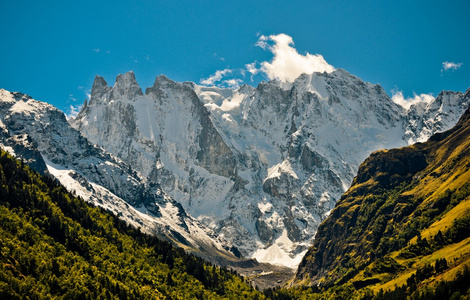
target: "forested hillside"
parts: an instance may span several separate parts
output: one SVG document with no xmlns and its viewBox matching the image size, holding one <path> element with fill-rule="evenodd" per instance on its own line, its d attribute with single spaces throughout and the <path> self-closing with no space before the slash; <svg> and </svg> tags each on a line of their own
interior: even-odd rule
<svg viewBox="0 0 470 300">
<path fill-rule="evenodd" d="M 52 179 L 38 175 L 21 162 L 16 160 L 5 152 L 0 152 L 0 299 L 37 299 L 46 298 L 69 299 L 238 299 L 242 298 L 255 299 L 264 299 L 263 295 L 246 283 L 243 279 L 232 272 L 206 263 L 201 259 L 156 238 L 142 233 L 137 229 L 131 228 L 113 215 L 90 205 L 68 193 L 62 186 Z"/>
</svg>

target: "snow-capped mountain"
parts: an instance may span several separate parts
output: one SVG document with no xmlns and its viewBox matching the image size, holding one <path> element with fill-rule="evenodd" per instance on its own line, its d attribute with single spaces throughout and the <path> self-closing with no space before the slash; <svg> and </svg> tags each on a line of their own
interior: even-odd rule
<svg viewBox="0 0 470 300">
<path fill-rule="evenodd" d="M 458 121 L 461 115 L 465 112 L 465 108 L 470 104 L 469 99 L 470 89 L 465 94 L 446 91 L 442 91 L 432 102 L 421 102 L 411 106 L 405 115 L 404 128 L 404 139 L 409 144 L 416 142 L 425 142 L 433 133 L 452 128 Z"/>
<path fill-rule="evenodd" d="M 42 173 L 47 171 L 81 197 L 116 213 L 133 225 L 168 239 L 203 256 L 230 260 L 240 255 L 260 261 L 295 267 L 312 241 L 318 226 L 333 207 L 340 195 L 348 188 L 359 165 L 374 150 L 402 146 L 426 139 L 435 132 L 451 128 L 469 104 L 470 93 L 443 92 L 430 103 L 419 103 L 406 110 L 392 101 L 380 86 L 364 82 L 339 68 L 331 73 L 303 74 L 292 83 L 276 81 L 263 82 L 255 88 L 245 85 L 236 90 L 199 86 L 193 83 L 177 83 L 163 76 L 157 77 L 155 84 L 143 93 L 132 72 L 118 76 L 113 87 L 108 86 L 103 78 L 96 76 L 89 102 L 85 103 L 79 115 L 68 123 L 63 113 L 52 106 L 21 94 L 0 90 L 0 142 L 2 146 Z"/>
<path fill-rule="evenodd" d="M 445 130 L 453 126 L 469 104 L 470 94 L 443 92 L 430 103 L 413 105 L 407 110 L 392 101 L 380 86 L 367 83 L 339 68 L 331 73 L 303 74 L 292 83 L 273 81 L 260 83 L 256 88 L 245 85 L 236 90 L 200 86 L 193 83 L 177 83 L 163 76 L 157 77 L 155 83 L 143 93 L 132 72 L 118 76 L 113 87 L 109 87 L 103 78 L 97 76 L 93 85 L 91 97 L 79 114 L 71 123 L 83 136 L 132 168 L 148 186 L 156 186 L 164 194 L 179 203 L 187 214 L 183 219 L 190 219 L 209 236 L 232 248 L 233 252 L 261 261 L 295 267 L 311 243 L 318 226 L 333 207 L 341 194 L 349 187 L 360 163 L 372 152 L 380 149 L 398 147 L 425 140 L 435 132 Z"/>
<path fill-rule="evenodd" d="M 193 251 L 197 250 L 198 254 L 205 257 L 213 257 L 214 262 L 224 258 L 229 260 L 237 258 L 225 249 L 218 239 L 207 235 L 208 230 L 198 221 L 187 214 L 182 206 L 162 191 L 157 182 L 151 181 L 122 160 L 91 143 L 68 123 L 63 113 L 49 104 L 35 100 L 28 96 L 20 93 L 12 93 L 0 88 L 0 143 L 3 148 L 24 161 L 40 173 L 48 173 L 55 177 L 68 189 L 84 199 L 113 212 L 131 224 L 149 233 L 168 239 L 185 248 Z"/>
</svg>

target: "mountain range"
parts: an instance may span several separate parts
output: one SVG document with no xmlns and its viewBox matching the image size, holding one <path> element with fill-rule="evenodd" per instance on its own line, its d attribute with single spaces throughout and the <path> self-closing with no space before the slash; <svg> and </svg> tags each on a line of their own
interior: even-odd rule
<svg viewBox="0 0 470 300">
<path fill-rule="evenodd" d="M 50 105 L 22 94 L 0 90 L 0 141 L 4 148 L 40 172 L 51 174 L 76 195 L 115 213 L 130 224 L 147 232 L 164 238 L 194 253 L 220 263 L 248 258 L 294 268 L 299 264 L 311 244 L 321 222 L 328 217 L 336 202 L 351 185 L 362 161 L 376 150 L 400 147 L 427 140 L 433 134 L 453 127 L 469 105 L 470 93 L 442 92 L 430 102 L 422 102 L 405 109 L 394 102 L 379 85 L 367 83 L 341 69 L 328 73 L 303 74 L 292 83 L 278 81 L 262 82 L 255 88 L 245 84 L 236 90 L 200 86 L 189 82 L 179 83 L 162 76 L 157 77 L 153 86 L 142 92 L 132 71 L 118 76 L 112 88 L 102 77 L 95 77 L 90 98 L 75 118 L 67 120 L 62 112 Z"/>
</svg>

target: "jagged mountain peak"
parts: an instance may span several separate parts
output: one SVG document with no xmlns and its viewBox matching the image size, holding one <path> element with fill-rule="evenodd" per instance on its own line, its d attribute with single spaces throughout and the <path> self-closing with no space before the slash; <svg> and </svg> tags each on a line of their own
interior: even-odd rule
<svg viewBox="0 0 470 300">
<path fill-rule="evenodd" d="M 66 120 L 65 114 L 51 104 L 33 99 L 31 96 L 18 92 L 12 92 L 2 89 L 0 92 L 0 101 L 2 104 L 0 109 L 6 110 L 10 110 L 10 114 L 3 117 L 7 118 L 11 118 L 17 114 L 23 114 L 27 115 L 34 120 L 39 119 L 43 117 L 52 120 L 57 119 L 61 121 Z M 14 120 L 10 121 L 14 123 Z"/>
<path fill-rule="evenodd" d="M 156 88 L 159 87 L 165 87 L 169 85 L 181 84 L 182 83 L 178 83 L 173 80 L 162 74 L 158 76 L 157 76 L 152 87 Z"/>
<path fill-rule="evenodd" d="M 437 97 L 427 102 L 425 101 L 419 102 L 410 106 L 405 115 L 406 122 L 404 124 L 404 139 L 408 141 L 408 143 L 415 142 L 423 142 L 430 138 L 432 134 L 452 127 L 457 122 L 459 118 L 470 104 L 470 94 L 468 89 L 464 94 L 460 92 L 444 91 L 440 92 Z"/>
<path fill-rule="evenodd" d="M 106 80 L 102 77 L 98 75 L 96 75 L 93 83 L 91 91 L 90 104 L 102 97 L 102 95 L 109 91 L 111 89 L 107 84 Z"/>
<path fill-rule="evenodd" d="M 106 81 L 102 76 L 96 75 L 94 81 L 91 92 L 91 97 L 89 103 L 91 105 L 103 101 L 107 102 L 112 100 L 125 98 L 128 99 L 134 99 L 139 96 L 143 96 L 142 90 L 138 84 L 133 71 L 130 71 L 123 74 L 119 74 L 116 78 L 115 82 L 113 87 L 109 87 Z"/>
<path fill-rule="evenodd" d="M 330 73 L 324 72 L 315 72 L 311 74 L 302 74 L 293 82 L 290 92 L 300 95 L 312 94 L 318 100 L 318 104 L 324 106 L 328 109 L 335 105 L 347 107 L 352 112 L 358 114 L 362 114 L 368 111 L 374 111 L 382 122 L 387 122 L 387 119 L 392 118 L 392 114 L 397 116 L 405 114 L 403 108 L 392 101 L 380 84 L 374 84 L 363 81 L 359 78 L 342 69 L 337 69 Z M 298 100 L 305 101 L 305 97 Z"/>
<path fill-rule="evenodd" d="M 32 99 L 29 95 L 18 92 L 11 92 L 4 89 L 0 89 L 0 101 L 5 104 L 13 104 L 19 101 L 27 102 L 28 100 Z"/>
<path fill-rule="evenodd" d="M 154 85 L 158 83 L 159 82 L 167 81 L 170 82 L 176 82 L 172 80 L 165 75 L 163 74 L 161 74 L 156 77 Z"/>
<path fill-rule="evenodd" d="M 4 89 L 0 89 L 0 100 L 3 106 L 4 105 L 9 103 L 13 103 L 17 101 L 16 100 L 14 96 L 11 92 Z"/>
<path fill-rule="evenodd" d="M 319 72 L 307 73 L 303 73 L 296 78 L 293 83 L 298 86 L 304 84 L 312 84 L 312 80 L 318 78 L 333 79 L 345 81 L 356 82 L 362 85 L 367 84 L 371 84 L 369 83 L 363 82 L 363 80 L 356 76 L 350 73 L 343 69 L 336 69 L 332 72 Z"/>
<path fill-rule="evenodd" d="M 440 105 L 438 106 L 445 105 L 454 105 L 458 104 L 458 99 L 462 97 L 464 94 L 460 92 L 448 91 L 443 90 L 439 93 L 434 102 L 432 102 L 432 105 Z"/>
<path fill-rule="evenodd" d="M 158 90 L 163 88 L 164 89 L 169 86 L 173 86 L 177 83 L 166 76 L 162 74 L 157 76 L 152 86 L 153 87 L 147 87 L 145 93 L 147 95 L 152 94 L 156 94 Z"/>
<path fill-rule="evenodd" d="M 130 71 L 123 74 L 119 74 L 116 78 L 115 84 L 114 84 L 111 95 L 112 99 L 124 98 L 133 99 L 139 96 L 143 96 L 142 90 L 138 84 L 136 80 L 135 75 L 133 71 Z"/>
<path fill-rule="evenodd" d="M 96 75 L 92 86 L 92 91 L 98 89 L 102 88 L 103 87 L 107 87 L 108 85 L 105 79 L 102 77 L 98 75 Z"/>
</svg>

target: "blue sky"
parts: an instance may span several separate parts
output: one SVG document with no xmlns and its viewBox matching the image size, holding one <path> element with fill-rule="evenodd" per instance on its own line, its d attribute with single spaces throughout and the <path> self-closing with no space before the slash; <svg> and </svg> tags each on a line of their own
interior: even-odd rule
<svg viewBox="0 0 470 300">
<path fill-rule="evenodd" d="M 401 90 L 405 98 L 418 94 L 437 94 L 442 90 L 465 91 L 470 85 L 470 0 L 454 1 L 268 1 L 118 1 L 47 1 L 0 0 L 0 88 L 26 93 L 36 99 L 48 102 L 68 113 L 70 106 L 79 106 L 87 96 L 95 75 L 100 74 L 112 85 L 117 74 L 133 70 L 141 87 L 151 86 L 157 75 L 164 74 L 175 81 L 207 82 L 217 71 L 228 70 L 220 81 L 209 81 L 215 84 L 228 84 L 234 79 L 253 85 L 278 74 L 283 70 L 269 74 L 262 70 L 262 66 L 272 66 L 278 54 L 272 49 L 290 46 L 275 39 L 283 34 L 293 40 L 289 53 L 302 57 L 321 55 L 328 65 L 344 69 L 366 81 L 381 84 L 389 95 Z M 247 71 L 249 63 L 258 71 L 255 77 Z"/>
</svg>

